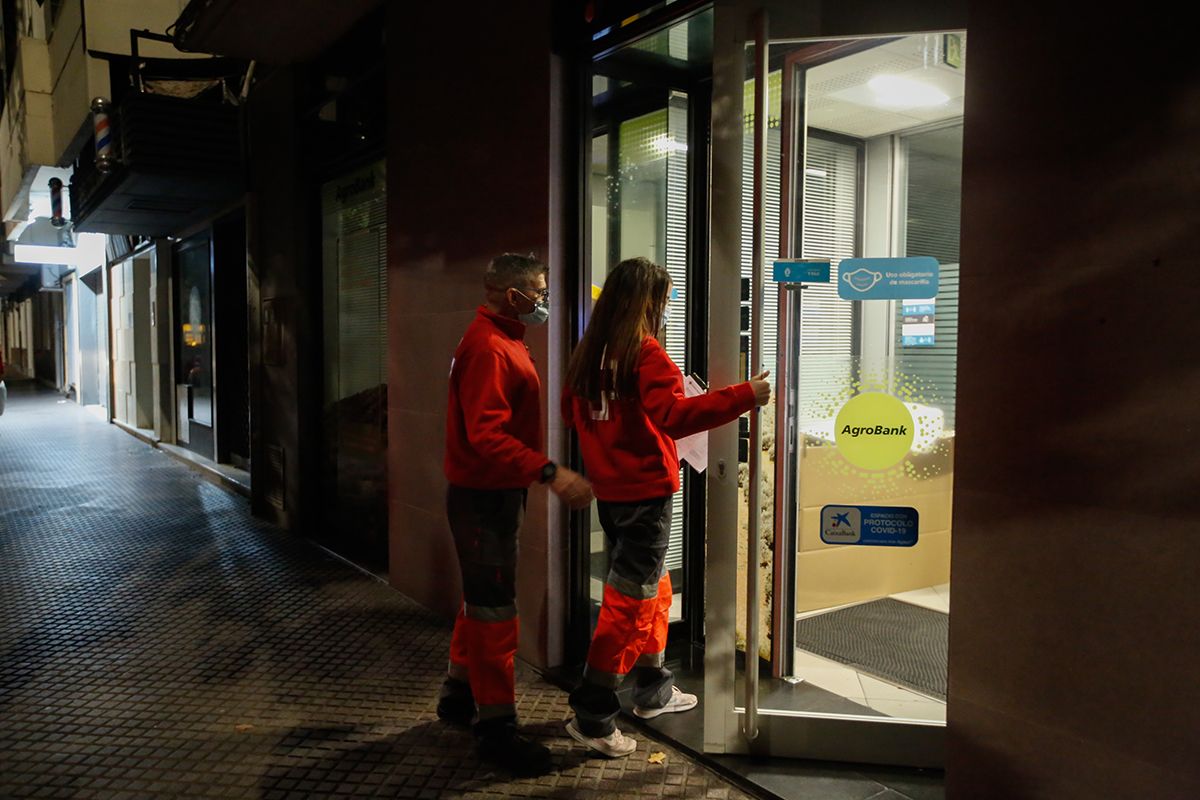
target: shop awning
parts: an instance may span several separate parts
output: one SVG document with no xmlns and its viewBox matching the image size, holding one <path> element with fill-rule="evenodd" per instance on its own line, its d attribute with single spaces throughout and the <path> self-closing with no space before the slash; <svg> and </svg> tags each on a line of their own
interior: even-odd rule
<svg viewBox="0 0 1200 800">
<path fill-rule="evenodd" d="M 176 47 L 187 52 L 202 52 L 244 59 L 253 59 L 272 64 L 281 64 L 310 60 L 331 45 L 369 11 L 379 4 L 379 0 L 221 0 L 190 0 L 175 24 L 173 31 Z"/>
</svg>

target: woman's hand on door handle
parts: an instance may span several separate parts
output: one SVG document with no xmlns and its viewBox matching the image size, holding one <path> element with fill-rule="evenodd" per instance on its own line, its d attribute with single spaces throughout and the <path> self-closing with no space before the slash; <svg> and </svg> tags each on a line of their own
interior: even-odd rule
<svg viewBox="0 0 1200 800">
<path fill-rule="evenodd" d="M 764 406 L 769 402 L 771 394 L 771 388 L 770 383 L 765 379 L 770 375 L 770 370 L 766 370 L 761 373 L 751 378 L 749 382 L 754 393 L 757 406 Z"/>
</svg>

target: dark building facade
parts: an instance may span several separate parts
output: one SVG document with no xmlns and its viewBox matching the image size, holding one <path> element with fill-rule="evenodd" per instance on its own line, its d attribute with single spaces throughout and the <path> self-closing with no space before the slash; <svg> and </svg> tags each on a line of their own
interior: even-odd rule
<svg viewBox="0 0 1200 800">
<path fill-rule="evenodd" d="M 1198 72 L 1180 56 L 1187 42 L 1150 7 L 1125 8 L 1119 22 L 1059 1 L 1024 10 L 997 3 L 774 3 L 696 2 L 298 5 L 289 38 L 246 36 L 279 10 L 274 2 L 190 4 L 174 33 L 179 46 L 254 64 L 238 114 L 246 194 L 210 220 L 212 258 L 245 235 L 245 287 L 212 285 L 232 306 L 214 308 L 217 367 L 238 357 L 221 316 L 245 300 L 245 385 L 244 440 L 213 446 L 248 458 L 254 511 L 359 564 L 449 619 L 462 594 L 444 507 L 443 436 L 449 358 L 480 300 L 482 268 L 500 251 L 534 252 L 550 264 L 551 323 L 527 338 L 546 391 L 542 412 L 549 457 L 579 465 L 556 403 L 565 363 L 609 266 L 630 254 L 651 255 L 671 270 L 683 312 L 666 345 L 684 371 L 722 386 L 785 353 L 788 306 L 760 284 L 771 259 L 789 257 L 839 263 L 850 258 L 938 256 L 942 283 L 934 295 L 842 303 L 835 288 L 809 289 L 796 313 L 800 409 L 712 433 L 704 473 L 687 472 L 669 564 L 679 601 L 672 618 L 673 662 L 703 685 L 706 706 L 696 750 L 946 766 L 950 797 L 1190 797 L 1200 790 L 1191 667 L 1200 655 L 1186 496 L 1198 473 L 1194 400 L 1196 318 L 1183 306 L 1196 289 Z M 582 662 L 603 570 L 591 513 L 572 514 L 535 487 L 520 540 L 521 658 L 567 675 Z M 854 675 L 858 695 L 837 688 L 838 660 L 811 661 L 798 622 L 881 600 L 947 593 L 953 575 L 955 614 L 924 619 L 950 635 L 940 687 L 897 682 L 890 697 L 871 696 L 872 671 Z M 873 388 L 928 419 L 906 460 L 840 472 L 834 414 L 802 411 L 814 382 L 840 403 Z M 923 539 L 911 549 L 837 548 L 819 537 L 821 507 L 860 498 L 920 509 Z M 933 75 L 949 107 L 849 119 L 861 82 L 885 71 Z M 752 474 L 783 475 L 785 424 L 796 424 L 798 484 L 773 483 L 755 506 Z M 747 503 L 770 525 L 794 488 L 794 538 L 756 532 Z M 806 668 L 818 713 L 786 706 Z M 764 692 L 748 697 L 746 664 L 762 660 Z M 756 705 L 760 736 L 747 742 L 739 730 Z M 1136 107 L 1114 112 L 1117 97 L 1138 97 Z"/>
</svg>

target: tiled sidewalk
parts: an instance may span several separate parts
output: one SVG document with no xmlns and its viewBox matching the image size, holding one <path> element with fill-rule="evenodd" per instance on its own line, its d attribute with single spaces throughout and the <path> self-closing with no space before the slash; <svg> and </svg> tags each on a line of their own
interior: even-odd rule
<svg viewBox="0 0 1200 800">
<path fill-rule="evenodd" d="M 0 420 L 0 797 L 146 798 L 151 797 L 557 797 L 562 798 L 747 797 L 679 752 L 643 738 L 634 757 L 613 762 L 595 759 L 562 732 L 569 714 L 564 693 L 525 670 L 518 677 L 522 721 L 555 752 L 556 771 L 536 780 L 514 780 L 475 759 L 469 732 L 448 727 L 433 714 L 450 636 L 446 625 L 401 595 L 319 550 L 250 517 L 246 501 L 205 482 L 187 467 L 68 403 L 16 386 L 7 412 Z"/>
</svg>

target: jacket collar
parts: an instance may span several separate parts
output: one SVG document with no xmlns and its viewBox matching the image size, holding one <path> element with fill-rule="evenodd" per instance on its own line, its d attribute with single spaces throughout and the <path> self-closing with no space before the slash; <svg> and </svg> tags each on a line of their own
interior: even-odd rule
<svg viewBox="0 0 1200 800">
<path fill-rule="evenodd" d="M 493 313 L 486 305 L 481 305 L 477 311 L 478 316 L 487 320 L 511 339 L 523 341 L 527 325 L 517 320 Z"/>
</svg>

